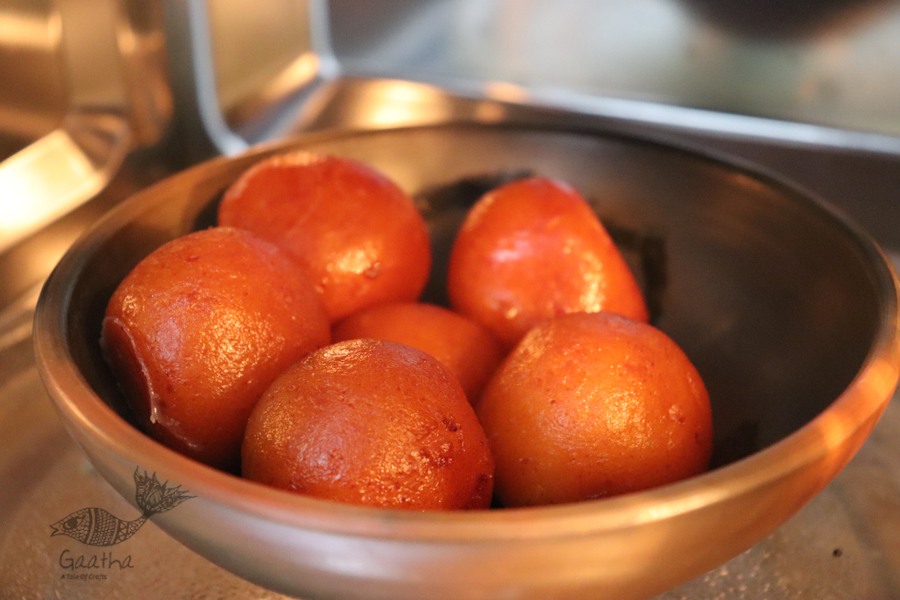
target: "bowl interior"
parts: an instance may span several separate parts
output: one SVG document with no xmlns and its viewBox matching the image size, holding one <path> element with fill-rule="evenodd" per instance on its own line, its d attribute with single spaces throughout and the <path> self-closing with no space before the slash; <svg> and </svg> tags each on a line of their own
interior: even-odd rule
<svg viewBox="0 0 900 600">
<path fill-rule="evenodd" d="M 523 127 L 452 125 L 313 136 L 256 150 L 238 158 L 217 160 L 187 171 L 142 192 L 114 211 L 82 243 L 72 279 L 65 340 L 78 368 L 96 393 L 128 420 L 128 412 L 100 353 L 98 339 L 104 306 L 116 285 L 143 256 L 172 237 L 213 224 L 216 204 L 223 190 L 249 165 L 270 153 L 296 148 L 355 157 L 378 168 L 416 197 L 432 231 L 435 267 L 424 298 L 441 303 L 446 260 L 454 234 L 469 205 L 485 190 L 508 178 L 531 173 L 566 179 L 587 197 L 608 226 L 645 287 L 656 324 L 681 344 L 701 373 L 711 393 L 716 432 L 714 466 L 726 465 L 781 440 L 825 410 L 851 382 L 869 354 L 884 314 L 883 292 L 891 277 L 873 266 L 884 262 L 858 232 L 817 203 L 775 179 L 719 160 L 657 143 L 592 132 Z"/>
</svg>

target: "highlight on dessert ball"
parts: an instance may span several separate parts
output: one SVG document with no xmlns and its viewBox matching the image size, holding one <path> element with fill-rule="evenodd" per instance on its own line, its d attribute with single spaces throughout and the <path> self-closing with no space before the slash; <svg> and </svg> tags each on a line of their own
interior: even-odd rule
<svg viewBox="0 0 900 600">
<path fill-rule="evenodd" d="M 465 204 L 460 228 L 443 249 L 429 237 L 429 222 L 410 193 L 372 166 L 347 157 L 294 151 L 263 158 L 240 175 L 222 195 L 214 224 L 171 240 L 141 260 L 113 291 L 99 332 L 101 349 L 138 426 L 152 438 L 189 458 L 273 488 L 330 501 L 400 510 L 489 510 L 595 500 L 665 485 L 708 470 L 713 438 L 711 400 L 699 373 L 677 341 L 652 324 L 641 282 L 592 205 L 569 182 L 533 174 L 496 185 Z M 433 254 L 446 257 L 446 272 L 435 267 Z"/>
</svg>

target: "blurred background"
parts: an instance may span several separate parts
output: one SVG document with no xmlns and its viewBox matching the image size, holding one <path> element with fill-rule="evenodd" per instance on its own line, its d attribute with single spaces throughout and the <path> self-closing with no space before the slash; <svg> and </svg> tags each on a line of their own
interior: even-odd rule
<svg viewBox="0 0 900 600">
<path fill-rule="evenodd" d="M 377 72 L 387 70 L 398 75 L 460 77 L 570 90 L 594 96 L 625 98 L 900 135 L 900 6 L 895 2 L 864 0 L 820 0 L 816 2 L 707 0 L 543 0 L 461 0 L 366 3 L 340 0 L 331 3 L 334 50 L 348 69 Z"/>
</svg>

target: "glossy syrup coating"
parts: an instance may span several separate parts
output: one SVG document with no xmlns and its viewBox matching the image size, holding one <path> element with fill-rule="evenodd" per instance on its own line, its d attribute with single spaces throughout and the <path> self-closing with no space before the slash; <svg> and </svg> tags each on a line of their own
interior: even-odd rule
<svg viewBox="0 0 900 600">
<path fill-rule="evenodd" d="M 457 380 L 437 360 L 420 350 L 385 340 L 362 339 L 339 342 L 312 353 L 278 378 L 263 396 L 250 417 L 243 446 L 243 476 L 260 483 L 324 499 L 375 507 L 423 510 L 480 509 L 490 505 L 493 483 L 493 462 L 484 433 Z"/>
<path fill-rule="evenodd" d="M 508 357 L 484 393 L 478 412 L 491 444 L 496 463 L 496 496 L 506 506 L 553 504 L 606 497 L 646 489 L 699 474 L 708 468 L 712 445 L 712 424 L 709 396 L 698 372 L 674 341 L 654 326 L 609 313 L 584 313 L 564 316 L 543 322 L 528 333 Z"/>
<path fill-rule="evenodd" d="M 408 345 L 424 351 L 435 357 L 458 378 L 472 405 L 476 404 L 483 388 L 504 356 L 504 348 L 494 336 L 478 323 L 447 308 L 433 304 L 412 302 L 396 302 L 373 306 L 354 313 L 333 327 L 332 336 L 334 341 L 361 338 L 385 339 Z"/>
<path fill-rule="evenodd" d="M 447 292 L 454 308 L 483 324 L 510 348 L 533 326 L 546 318 L 574 312 L 612 311 L 637 320 L 648 321 L 648 313 L 642 293 L 625 260 L 598 218 L 581 194 L 565 183 L 544 177 L 532 177 L 504 185 L 484 195 L 470 210 L 452 247 L 448 271 Z"/>
<path fill-rule="evenodd" d="M 329 322 L 316 292 L 301 270 L 280 249 L 246 231 L 230 228 L 210 228 L 172 240 L 143 259 L 120 284 L 109 301 L 102 325 L 101 343 L 106 357 L 140 425 L 157 440 L 190 457 L 218 468 L 236 470 L 244 428 L 251 409 L 270 382 L 292 363 L 330 341 Z"/>
<path fill-rule="evenodd" d="M 371 167 L 346 157 L 316 155 L 305 152 L 291 152 L 262 160 L 246 171 L 224 194 L 218 213 L 219 224 L 247 228 L 286 249 L 305 269 L 319 292 L 331 320 L 340 319 L 361 308 L 380 302 L 417 299 L 425 285 L 431 264 L 430 242 L 426 225 L 412 199 L 392 181 Z"/>
</svg>

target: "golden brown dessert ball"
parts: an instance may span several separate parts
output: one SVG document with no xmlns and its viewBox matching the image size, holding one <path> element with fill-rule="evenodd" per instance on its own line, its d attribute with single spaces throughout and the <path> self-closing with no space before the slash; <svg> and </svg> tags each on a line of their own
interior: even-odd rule
<svg viewBox="0 0 900 600">
<path fill-rule="evenodd" d="M 586 200 L 575 189 L 560 181 L 542 177 L 532 177 L 498 187 L 484 196 L 470 209 L 454 242 L 448 268 L 447 291 L 453 308 L 483 324 L 510 348 L 533 326 L 544 319 L 568 313 L 610 311 L 641 321 L 648 321 L 648 313 L 642 293 L 623 256 Z"/>
<path fill-rule="evenodd" d="M 196 460 L 225 469 L 236 469 L 246 420 L 259 396 L 279 373 L 311 351 L 330 342 L 329 323 L 317 293 L 301 271 L 280 249 L 248 232 L 230 228 L 212 228 L 174 239 L 147 256 L 126 277 L 111 296 L 102 325 L 101 343 L 106 356 L 140 425 L 157 440 Z"/>
<path fill-rule="evenodd" d="M 505 351 L 497 339 L 478 323 L 444 307 L 432 304 L 408 302 L 397 302 L 377 305 L 359 311 L 351 315 L 333 327 L 332 336 L 334 341 L 361 338 L 385 339 L 415 347 L 432 355 L 456 375 L 471 402 L 476 404 L 483 388 L 503 357 Z"/>
<path fill-rule="evenodd" d="M 320 293 L 331 321 L 340 319 L 363 307 L 382 302 L 417 299 L 425 285 L 431 264 L 430 242 L 426 225 L 411 197 L 384 175 L 367 165 L 349 158 L 294 152 L 274 156 L 259 162 L 245 172 L 226 192 L 219 208 L 219 223 L 248 229 L 286 249 L 304 268 Z"/>
<path fill-rule="evenodd" d="M 243 446 L 243 476 L 263 484 L 324 499 L 376 507 L 425 510 L 476 509 L 489 507 L 493 483 L 493 463 L 484 433 L 456 378 L 434 358 L 417 349 L 385 340 L 364 339 L 339 342 L 313 352 L 278 378 L 262 397 L 250 417 Z"/>
<path fill-rule="evenodd" d="M 554 504 L 606 497 L 641 490 L 693 476 L 707 470 L 712 446 L 712 427 L 709 397 L 700 376 L 682 350 L 656 327 L 609 313 L 570 314 L 543 322 L 528 333 L 505 361 L 485 391 L 477 412 L 489 438 L 496 463 L 496 495 L 504 506 Z"/>
</svg>

